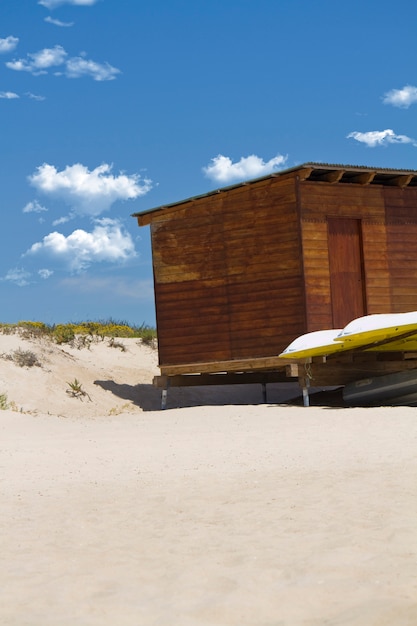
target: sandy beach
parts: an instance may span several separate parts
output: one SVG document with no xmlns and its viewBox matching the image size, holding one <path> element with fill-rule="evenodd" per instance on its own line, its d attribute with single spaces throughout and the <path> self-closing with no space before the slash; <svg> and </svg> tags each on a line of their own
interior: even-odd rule
<svg viewBox="0 0 417 626">
<path fill-rule="evenodd" d="M 159 411 L 159 392 L 150 385 L 157 368 L 157 352 L 135 340 L 121 340 L 126 349 L 114 348 L 104 341 L 84 350 L 53 345 L 46 341 L 24 341 L 16 335 L 0 335 L 0 393 L 6 393 L 12 408 L 0 412 L 1 469 L 1 515 L 0 622 L 8 626 L 175 626 L 414 626 L 417 622 L 417 409 L 409 407 L 356 408 L 304 407 L 279 403 L 279 390 L 270 389 L 267 404 L 261 404 L 261 391 L 254 387 L 173 389 L 166 411 Z M 38 354 L 40 365 L 22 368 L 6 357 L 20 347 Z M 81 399 L 68 394 L 68 382 L 78 378 L 87 394 Z"/>
</svg>

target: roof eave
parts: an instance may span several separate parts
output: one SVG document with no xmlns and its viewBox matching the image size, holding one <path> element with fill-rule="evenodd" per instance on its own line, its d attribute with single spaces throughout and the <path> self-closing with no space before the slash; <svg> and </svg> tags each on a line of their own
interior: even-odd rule
<svg viewBox="0 0 417 626">
<path fill-rule="evenodd" d="M 152 216 L 165 210 L 189 203 L 221 193 L 227 192 L 237 188 L 250 185 L 255 184 L 268 179 L 280 177 L 284 175 L 303 170 L 311 170 L 309 176 L 313 172 L 335 172 L 337 171 L 345 173 L 364 173 L 400 176 L 407 176 L 417 180 L 417 170 L 405 170 L 385 168 L 375 168 L 367 166 L 362 166 L 308 162 L 283 170 L 277 171 L 267 175 L 212 190 L 208 192 L 171 203 L 163 205 L 132 214 L 138 221 L 139 226 L 143 226 L 149 224 L 152 220 Z"/>
</svg>

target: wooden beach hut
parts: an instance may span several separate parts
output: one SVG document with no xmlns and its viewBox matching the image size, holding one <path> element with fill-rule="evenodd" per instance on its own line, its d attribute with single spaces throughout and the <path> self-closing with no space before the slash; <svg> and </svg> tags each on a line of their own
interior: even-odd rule
<svg viewBox="0 0 417 626">
<path fill-rule="evenodd" d="M 228 375 L 282 372 L 283 364 L 276 357 L 295 337 L 310 331 L 342 327 L 354 318 L 373 313 L 393 313 L 417 310 L 417 171 L 312 163 L 307 163 L 284 171 L 134 214 L 139 226 L 150 225 L 160 369 L 163 376 L 224 373 Z M 329 367 L 327 382 L 333 382 Z"/>
</svg>

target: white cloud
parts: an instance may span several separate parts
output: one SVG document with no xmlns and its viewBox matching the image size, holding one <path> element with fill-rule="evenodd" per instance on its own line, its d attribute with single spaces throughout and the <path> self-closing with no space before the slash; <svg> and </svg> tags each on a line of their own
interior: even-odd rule
<svg viewBox="0 0 417 626">
<path fill-rule="evenodd" d="M 19 95 L 13 92 L 7 92 L 1 91 L 0 94 L 0 99 L 18 99 L 19 97 Z"/>
<path fill-rule="evenodd" d="M 43 279 L 45 280 L 52 276 L 54 272 L 48 269 L 40 269 L 38 272 L 39 276 Z"/>
<path fill-rule="evenodd" d="M 46 98 L 43 96 L 34 94 L 30 92 L 26 92 L 25 95 L 31 99 L 33 99 L 36 101 L 44 101 Z"/>
<path fill-rule="evenodd" d="M 83 76 L 88 76 L 97 81 L 101 81 L 114 80 L 120 70 L 107 63 L 98 63 L 92 60 L 87 59 L 83 56 L 73 57 L 68 57 L 68 54 L 62 46 L 57 45 L 52 48 L 46 48 L 34 53 L 28 53 L 26 58 L 15 59 L 4 64 L 11 70 L 28 72 L 35 76 L 47 74 L 49 69 L 63 66 L 62 71 L 56 71 L 54 75 L 60 75 L 64 74 L 69 78 L 79 78 Z"/>
<path fill-rule="evenodd" d="M 391 90 L 384 95 L 383 100 L 384 104 L 390 104 L 397 107 L 402 108 L 408 108 L 412 104 L 417 102 L 417 87 L 409 85 L 407 85 L 401 89 L 395 89 Z"/>
<path fill-rule="evenodd" d="M 74 22 L 64 22 L 60 20 L 56 19 L 51 18 L 53 17 L 48 16 L 43 20 L 46 22 L 54 25 L 60 27 L 72 27 L 74 24 Z"/>
<path fill-rule="evenodd" d="M 26 204 L 22 211 L 24 212 L 22 213 L 30 213 L 34 212 L 35 213 L 39 213 L 48 211 L 48 209 L 43 206 L 36 200 L 35 200 Z"/>
<path fill-rule="evenodd" d="M 130 175 L 122 174 L 115 176 L 111 174 L 112 165 L 102 164 L 91 171 L 85 166 L 79 163 L 66 167 L 60 172 L 52 165 L 45 163 L 36 170 L 29 178 L 30 183 L 40 191 L 48 195 L 61 199 L 72 208 L 76 214 L 96 216 L 109 209 L 115 201 L 134 199 L 147 193 L 152 187 L 152 182 L 148 179 L 143 179 L 137 174 Z"/>
<path fill-rule="evenodd" d="M 0 38 L 0 53 L 5 53 L 9 52 L 13 50 L 17 47 L 19 40 L 17 37 L 11 36 L 9 36 L 5 38 Z"/>
<path fill-rule="evenodd" d="M 66 4 L 77 6 L 91 6 L 95 4 L 99 0 L 39 0 L 38 4 L 39 4 L 49 9 L 53 9 Z"/>
<path fill-rule="evenodd" d="M 36 68 L 42 69 L 46 69 L 53 66 L 61 65 L 64 61 L 67 56 L 67 54 L 63 47 L 59 45 L 57 45 L 52 48 L 45 48 L 38 52 L 27 55 L 33 59 L 33 62 Z"/>
<path fill-rule="evenodd" d="M 25 254 L 50 258 L 60 262 L 71 271 L 77 273 L 87 269 L 91 264 L 99 262 L 120 263 L 128 260 L 136 256 L 134 244 L 130 234 L 125 231 L 117 220 L 107 219 L 96 220 L 92 233 L 79 229 L 75 230 L 67 237 L 58 232 L 53 232 L 44 237 L 42 241 L 34 244 Z"/>
<path fill-rule="evenodd" d="M 68 216 L 64 216 L 53 221 L 51 225 L 56 226 L 67 223 L 68 222 L 76 216 L 73 215 L 66 215 Z"/>
<path fill-rule="evenodd" d="M 78 78 L 84 76 L 89 76 L 95 80 L 98 81 L 114 80 L 116 76 L 121 71 L 107 63 L 102 64 L 80 57 L 73 57 L 66 62 L 66 76 L 69 78 Z"/>
<path fill-rule="evenodd" d="M 208 166 L 203 167 L 203 171 L 207 177 L 217 182 L 223 183 L 259 177 L 271 173 L 285 164 L 287 156 L 278 155 L 265 163 L 262 158 L 255 155 L 251 155 L 247 157 L 242 157 L 239 161 L 235 163 L 228 157 L 219 154 L 217 157 L 213 158 Z"/>
<path fill-rule="evenodd" d="M 14 283 L 20 287 L 27 286 L 29 283 L 30 273 L 21 268 L 14 268 L 9 270 L 3 279 L 4 280 Z"/>
<path fill-rule="evenodd" d="M 6 63 L 6 66 L 10 69 L 17 71 L 26 71 L 36 75 L 46 74 L 49 68 L 62 65 L 65 61 L 68 55 L 62 46 L 57 45 L 52 48 L 46 48 L 34 53 L 28 53 L 28 59 L 20 59 L 11 61 Z"/>
<path fill-rule="evenodd" d="M 414 139 L 404 135 L 396 135 L 392 129 L 387 129 L 382 131 L 354 132 L 347 135 L 347 138 L 352 138 L 359 142 L 366 144 L 368 147 L 385 146 L 391 144 L 407 144 L 412 143 L 413 145 L 417 145 Z"/>
</svg>

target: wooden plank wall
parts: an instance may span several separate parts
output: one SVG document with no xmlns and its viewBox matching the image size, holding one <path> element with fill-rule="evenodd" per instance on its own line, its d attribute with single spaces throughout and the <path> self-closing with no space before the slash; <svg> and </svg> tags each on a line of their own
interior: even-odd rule
<svg viewBox="0 0 417 626">
<path fill-rule="evenodd" d="M 151 225 L 160 365 L 167 365 L 271 356 L 279 353 L 289 343 L 289 339 L 305 331 L 305 314 L 303 303 L 302 270 L 294 177 L 288 176 L 239 187 L 187 203 L 157 217 Z"/>
<path fill-rule="evenodd" d="M 151 225 L 154 273 L 156 310 L 160 364 L 175 364 L 204 361 L 227 360 L 231 358 L 230 345 L 227 282 L 222 217 L 222 196 L 218 194 L 201 201 L 187 203 L 174 212 L 162 213 Z"/>
<path fill-rule="evenodd" d="M 393 312 L 392 306 L 391 287 L 391 277 L 388 264 L 387 234 L 385 220 L 376 217 L 373 219 L 366 219 L 362 220 L 362 233 L 365 271 L 365 284 L 367 308 L 367 314 L 386 313 Z"/>
<path fill-rule="evenodd" d="M 388 188 L 384 189 L 386 208 L 388 251 L 389 269 L 391 277 L 392 312 L 404 312 L 417 310 L 417 189 L 414 187 L 402 189 Z"/>
<path fill-rule="evenodd" d="M 385 225 L 385 210 L 384 187 L 354 184 L 302 181 L 300 185 L 301 232 L 303 251 L 307 317 L 307 331 L 333 328 L 328 249 L 328 235 L 327 216 L 361 219 L 367 314 L 391 311 L 390 278 L 388 266 L 387 239 Z"/>
<path fill-rule="evenodd" d="M 234 358 L 263 357 L 279 354 L 288 344 L 290 338 L 303 332 L 305 325 L 304 295 L 302 281 L 302 267 L 294 176 L 274 178 L 246 187 L 241 187 L 226 195 L 223 204 L 223 210 L 226 256 L 227 260 L 231 351 Z"/>
</svg>

